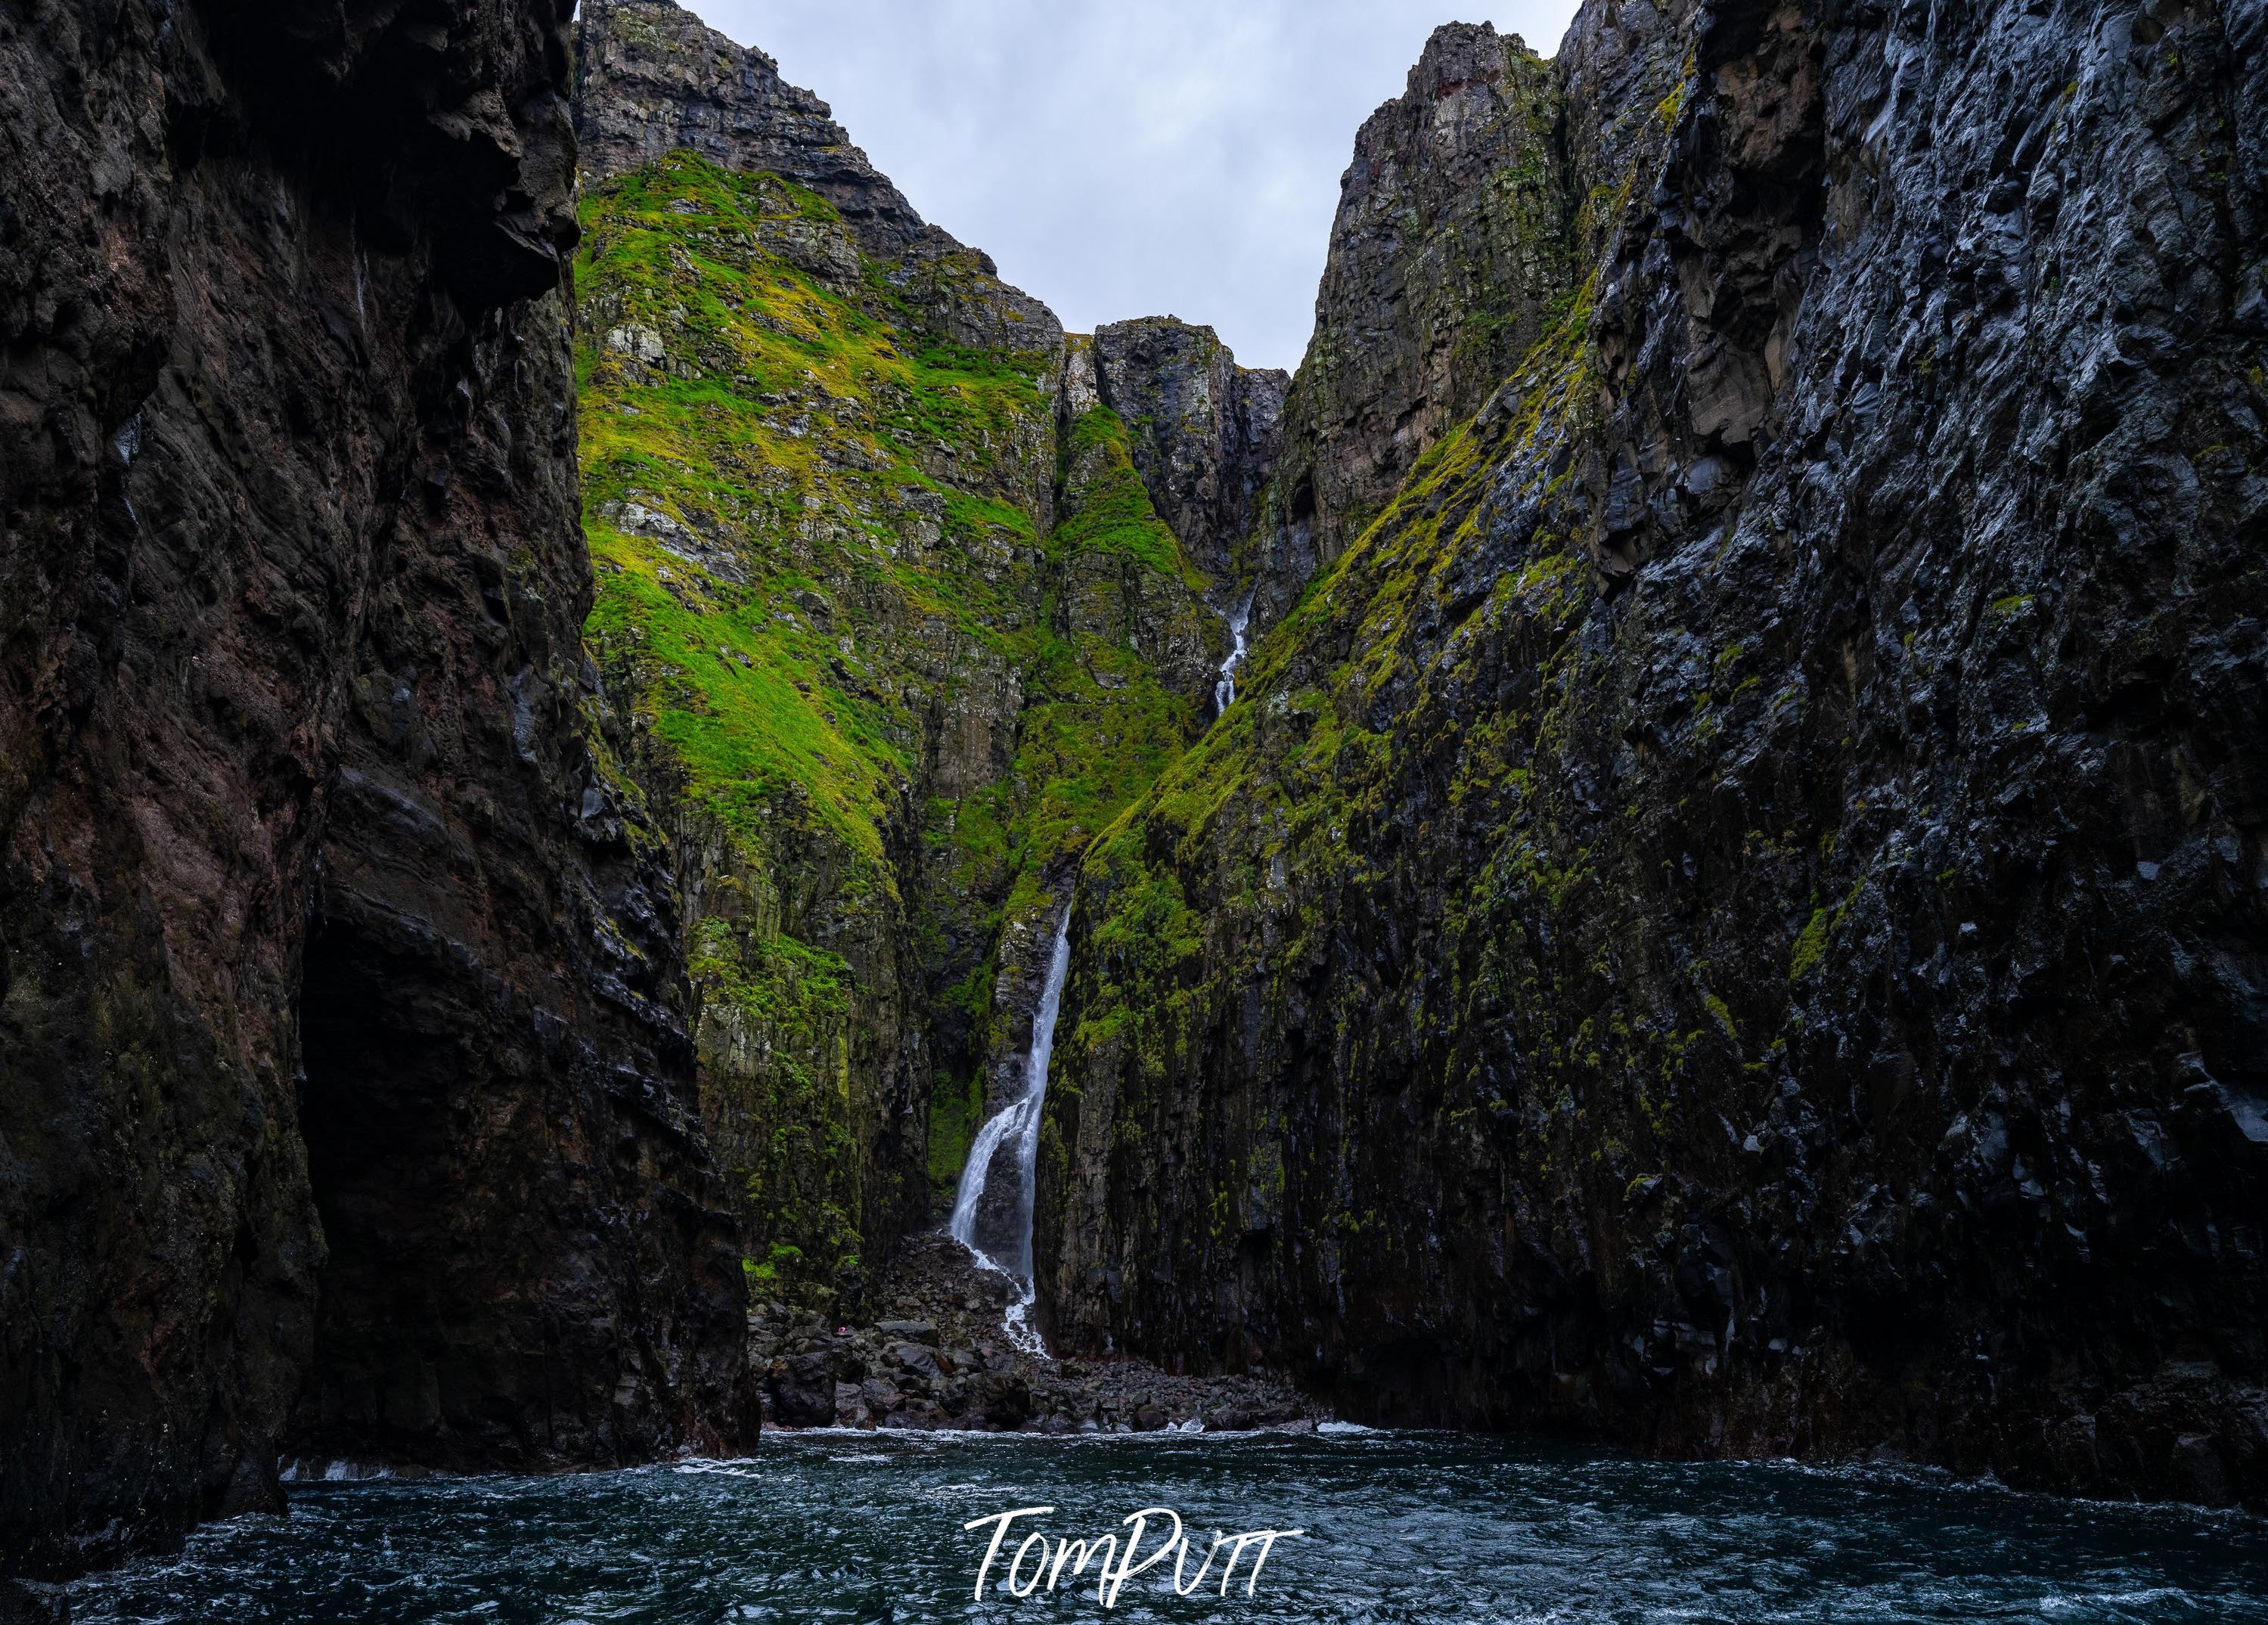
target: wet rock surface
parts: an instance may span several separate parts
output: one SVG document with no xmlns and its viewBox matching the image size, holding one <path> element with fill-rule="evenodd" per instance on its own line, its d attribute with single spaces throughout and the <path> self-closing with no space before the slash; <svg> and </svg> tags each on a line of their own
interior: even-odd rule
<svg viewBox="0 0 2268 1625">
<path fill-rule="evenodd" d="M 1484 1423 L 1610 1438 L 1673 1454 L 1893 1452 L 2034 1488 L 2268 1505 L 2268 1165 L 2260 1063 L 2268 1044 L 2268 852 L 2261 547 L 2268 506 L 2263 9 L 1769 7 L 1587 5 L 1561 58 L 1568 114 L 1534 166 L 1565 176 L 1566 313 L 1259 648 L 1228 717 L 1086 861 L 1041 1185 L 1042 1310 L 1059 1347 L 1123 1347 L 1208 1370 L 1280 1364 L 1364 1419 Z"/>
<path fill-rule="evenodd" d="M 749 1317 L 751 1359 L 763 1371 L 767 1423 L 784 1428 L 845 1427 L 1041 1433 L 1138 1432 L 1197 1427 L 1207 1430 L 1312 1430 L 1319 1414 L 1285 1381 L 1256 1376 L 1192 1379 L 1125 1357 L 1055 1360 L 1031 1352 L 1004 1329 L 1004 1315 L 1019 1293 L 1008 1276 L 978 1268 L 966 1248 L 944 1235 L 909 1238 L 892 1274 L 873 1296 L 889 1312 L 870 1325 L 849 1328 L 778 1305 L 761 1305 Z"/>
<path fill-rule="evenodd" d="M 0 1579 L 0 1625 L 69 1625 L 72 1611 L 61 1586 Z"/>
</svg>

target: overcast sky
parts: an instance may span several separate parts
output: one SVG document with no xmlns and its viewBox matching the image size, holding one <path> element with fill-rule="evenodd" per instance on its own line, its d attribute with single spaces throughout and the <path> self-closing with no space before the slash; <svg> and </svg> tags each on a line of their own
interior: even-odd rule
<svg viewBox="0 0 2268 1625">
<path fill-rule="evenodd" d="M 925 217 L 993 255 L 1007 279 L 1046 300 L 1073 331 L 1140 315 L 1169 314 L 1215 327 L 1245 364 L 1295 367 L 1308 339 L 1331 216 L 1357 127 L 1380 103 L 1398 96 L 1432 27 L 1444 21 L 1490 22 L 1554 55 L 1575 0 L 682 0 L 718 30 L 777 57 L 787 79 L 813 90 Z"/>
</svg>

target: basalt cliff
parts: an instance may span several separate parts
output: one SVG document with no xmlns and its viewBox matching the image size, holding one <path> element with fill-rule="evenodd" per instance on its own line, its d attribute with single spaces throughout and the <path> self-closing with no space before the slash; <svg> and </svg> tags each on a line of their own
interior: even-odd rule
<svg viewBox="0 0 2268 1625">
<path fill-rule="evenodd" d="M 1210 331 L 1159 320 L 1070 336 L 1044 305 L 1001 281 L 991 260 L 920 218 L 810 94 L 783 84 L 774 63 L 660 0 L 586 0 L 580 20 L 577 120 L 585 155 L 584 244 L 578 261 L 585 515 L 600 587 L 588 631 L 629 783 L 671 837 L 681 888 L 704 1113 L 743 1222 L 757 1300 L 857 1312 L 902 1237 L 948 1206 L 976 1129 L 1020 1092 L 1039 984 L 1081 853 L 1204 730 L 1236 585 L 1229 568 L 1273 463 L 1285 378 L 1241 368 Z M 1022 1244 L 987 1216 L 1003 1253 Z"/>
<path fill-rule="evenodd" d="M 1896 1454 L 2048 1489 L 2268 1504 L 2268 753 L 2264 543 L 2268 543 L 2268 7 L 2244 5 L 1625 4 L 1586 4 L 1554 64 L 1476 29 L 1447 29 L 1357 145 L 1309 357 L 1289 393 L 1284 460 L 1248 548 L 1274 620 L 1230 711 L 1085 857 L 1041 1171 L 1040 1293 L 1059 1346 L 1289 1372 L 1361 1418 L 1541 1430 L 1675 1453 Z"/>
<path fill-rule="evenodd" d="M 737 1230 L 699 1114 L 675 877 L 659 831 L 622 798 L 582 628 L 594 585 L 579 523 L 565 264 L 575 240 L 567 7 L 539 0 L 454 0 L 348 13 L 279 5 L 82 4 L 0 5 L 0 1572 L 63 1571 L 174 1541 L 199 1518 L 277 1505 L 279 1457 L 301 1452 L 447 1467 L 611 1463 L 751 1443 L 757 1425 Z"/>
<path fill-rule="evenodd" d="M 667 0 L 427 0 L 379 10 L 0 4 L 0 1574 L 69 1571 L 277 1499 L 279 1459 L 542 1468 L 747 1447 L 759 1415 L 828 1411 L 792 1329 L 849 1322 L 947 1205 L 980 1123 L 1019 1095 L 1049 946 L 1068 909 L 1073 949 L 1040 1142 L 1035 1311 L 1057 1349 L 1298 1384 L 1352 1417 L 1543 1430 L 1680 1454 L 1889 1452 L 2047 1489 L 2268 1505 L 2268 841 L 2262 543 L 2268 540 L 2268 7 L 1589 3 L 1554 61 L 1485 27 L 1449 26 L 1359 136 L 1300 373 L 1242 369 L 1211 330 L 1160 317 L 1074 335 L 880 175 L 817 99 Z M 1255 645 L 1226 710 L 1214 686 L 1248 611 Z M 1017 1213 L 978 1216 L 1008 1257 Z"/>
</svg>

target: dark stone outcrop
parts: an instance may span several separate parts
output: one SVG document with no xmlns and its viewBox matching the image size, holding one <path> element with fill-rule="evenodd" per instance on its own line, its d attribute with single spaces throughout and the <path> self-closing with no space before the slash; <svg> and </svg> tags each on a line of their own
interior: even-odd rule
<svg viewBox="0 0 2268 1625">
<path fill-rule="evenodd" d="M 933 226 L 885 273 L 887 282 L 908 298 L 924 330 L 950 343 L 971 349 L 1058 356 L 1065 336 L 1059 320 L 1043 302 L 999 280 L 997 264 L 983 252 L 962 246 Z"/>
<path fill-rule="evenodd" d="M 1242 449 L 1241 419 L 1232 414 L 1223 439 L 1213 439 L 1207 423 L 1188 436 L 1132 408 L 1163 408 L 1201 393 L 1168 360 L 1153 368 L 1120 350 L 1117 406 L 1104 379 L 1108 342 L 1101 335 L 1070 337 L 1058 403 L 1058 438 L 1064 449 L 1057 497 L 1057 524 L 1079 534 L 1090 516 L 1114 531 L 1121 508 L 1136 508 L 1168 549 L 1178 540 L 1182 561 L 1205 570 L 1202 548 L 1218 546 L 1223 533 L 1211 523 L 1213 484 L 1250 481 L 1226 456 Z M 1056 612 L 1063 633 L 1092 635 L 1137 651 L 1165 687 L 1202 713 L 1226 638 L 1197 592 L 1207 577 L 1165 576 L 1116 548 L 1105 548 L 1068 562 L 1060 572 Z M 1099 422 L 1086 415 L 1098 402 L 1106 408 L 1106 432 L 1094 432 Z M 1226 591 L 1230 578 L 1212 577 L 1212 585 Z"/>
<path fill-rule="evenodd" d="M 753 1436 L 737 1261 L 693 1107 L 666 874 L 611 808 L 592 749 L 578 631 L 591 583 L 576 519 L 571 381 L 557 287 L 571 190 L 565 7 L 458 0 L 357 19 L 284 5 L 0 7 L 0 1569 L 56 1572 L 174 1541 L 199 1518 L 276 1505 L 278 1451 L 295 1446 L 452 1464 L 613 1462 Z"/>
<path fill-rule="evenodd" d="M 1954 9 L 1587 4 L 1560 61 L 1567 112 L 1533 166 L 1562 178 L 1567 313 L 1258 651 L 1237 707 L 1087 858 L 1041 1173 L 1042 1301 L 1057 1338 L 1209 1367 L 1288 1364 L 1359 1415 L 1537 1428 L 1680 1454 L 1896 1452 L 2041 1489 L 2268 1505 L 2268 642 L 2261 566 L 2268 537 L 2268 177 L 2262 160 L 2268 9 L 2000 4 Z"/>
<path fill-rule="evenodd" d="M 0 1625 L 70 1625 L 72 1612 L 63 1585 L 0 1578 Z"/>
<path fill-rule="evenodd" d="M 1127 425 L 1131 457 L 1161 517 L 1174 530 L 1195 562 L 1218 581 L 1225 597 L 1238 575 L 1238 552 L 1259 516 L 1261 497 L 1280 454 L 1285 395 L 1291 379 L 1281 371 L 1243 369 L 1211 327 L 1190 326 L 1168 316 L 1103 326 L 1094 335 L 1094 366 L 1101 399 Z"/>
<path fill-rule="evenodd" d="M 1376 517 L 1423 453 L 1481 404 L 1542 335 L 1570 279 L 1564 148 L 1556 136 L 1563 102 L 1557 69 L 1485 24 L 1439 29 L 1410 76 L 1405 96 L 1381 107 L 1362 128 L 1346 174 L 1316 305 L 1317 327 L 1285 406 L 1281 468 L 1256 542 L 1256 622 L 1264 628 L 1284 614 L 1316 569 L 1329 563 Z"/>
<path fill-rule="evenodd" d="M 878 1291 L 899 1318 L 848 1326 L 777 1303 L 760 1305 L 751 1314 L 752 1349 L 766 1370 L 767 1423 L 793 1428 L 1079 1434 L 1149 1432 L 1170 1427 L 1216 1431 L 1271 1430 L 1312 1433 L 1317 1424 L 1310 1407 L 1282 1379 L 1249 1375 L 1189 1377 L 1130 1360 L 1058 1361 L 1020 1349 L 1004 1332 L 1004 1315 L 1015 1295 L 1005 1275 L 979 1269 L 967 1249 L 944 1234 L 909 1238 Z"/>
<path fill-rule="evenodd" d="M 781 79 L 777 62 L 761 50 L 740 47 L 669 0 L 584 0 L 578 22 L 575 121 L 585 180 L 593 181 L 627 173 L 678 149 L 690 149 L 727 169 L 780 175 L 815 192 L 838 209 L 863 249 L 877 256 L 895 257 L 926 239 L 958 246 L 924 224 L 906 199 L 834 122 L 828 104 Z"/>
</svg>

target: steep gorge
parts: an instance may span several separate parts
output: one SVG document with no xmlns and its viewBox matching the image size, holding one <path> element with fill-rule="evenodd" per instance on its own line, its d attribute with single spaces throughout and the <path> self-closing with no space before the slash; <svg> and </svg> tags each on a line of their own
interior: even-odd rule
<svg viewBox="0 0 2268 1625">
<path fill-rule="evenodd" d="M 2268 539 L 2268 8 L 2236 5 L 1587 4 L 1555 62 L 1484 27 L 1450 26 L 1358 137 L 1300 374 L 1244 370 L 1210 329 L 1156 317 L 1074 335 L 876 173 L 819 100 L 666 0 L 418 0 L 379 13 L 0 4 L 0 1574 L 70 1571 L 276 1499 L 279 1455 L 550 1468 L 749 1445 L 759 1423 L 746 1318 L 833 1325 L 947 1201 L 979 1122 L 1018 1096 L 1056 921 L 1073 930 L 1039 1165 L 1038 1306 L 1058 1348 L 1293 1379 L 1354 1416 L 1557 1431 L 1675 1454 L 1896 1452 L 2046 1489 L 2268 1505 L 2262 1186 L 2268 1150 L 2261 543 Z M 1213 686 L 1241 607 L 1258 640 L 1225 714 Z"/>
<path fill-rule="evenodd" d="M 1363 1417 L 1534 1428 L 1682 1454 L 1892 1452 L 2034 1488 L 2268 1504 L 2262 1185 L 2268 1173 L 2268 827 L 2264 827 L 2262 542 L 2268 540 L 2262 6 L 1591 4 L 1554 67 L 1563 112 L 1515 118 L 1505 162 L 1560 195 L 1520 216 L 1547 329 L 1483 405 L 1420 452 L 1381 513 L 1317 482 L 1314 577 L 1255 654 L 1239 704 L 1086 857 L 1042 1170 L 1042 1300 L 1059 1342 L 1215 1368 L 1289 1371 Z M 1425 218 L 1424 185 L 1386 164 L 1357 164 L 1326 280 L 1410 253 L 1383 224 Z M 1449 30 L 1373 130 L 1429 127 L 1483 40 Z M 1332 339 L 1329 313 L 1308 365 L 1400 395 L 1400 335 Z"/>
</svg>

